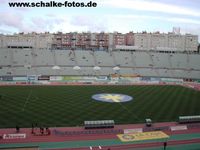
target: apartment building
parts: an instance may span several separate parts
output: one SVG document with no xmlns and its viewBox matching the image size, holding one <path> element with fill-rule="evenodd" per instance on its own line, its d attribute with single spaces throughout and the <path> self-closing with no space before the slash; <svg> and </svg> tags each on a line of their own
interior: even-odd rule
<svg viewBox="0 0 200 150">
<path fill-rule="evenodd" d="M 128 32 L 130 33 L 126 33 L 125 37 L 126 45 L 129 46 L 134 46 L 134 38 L 135 40 L 134 33 L 132 32 Z"/>
<path fill-rule="evenodd" d="M 141 33 L 135 33 L 134 35 L 135 41 L 134 45 L 139 49 L 146 50 L 151 50 L 170 51 L 197 51 L 198 43 L 198 36 L 196 35 L 187 34 L 185 35 L 170 33 L 166 34 L 157 32 L 155 33 L 148 33 L 145 32 Z"/>
<path fill-rule="evenodd" d="M 30 33 L 26 34 L 22 33 L 11 35 L 1 35 L 0 38 L 0 47 L 3 48 L 27 48 L 44 49 L 50 49 L 51 47 L 53 36 L 52 34 L 46 33 L 39 33 L 41 34 L 36 33 L 32 32 L 34 33 Z"/>
<path fill-rule="evenodd" d="M 131 32 L 124 34 L 118 32 L 110 33 L 101 32 L 99 33 L 84 32 L 80 33 L 75 32 L 65 33 L 60 32 L 52 34 L 48 33 L 31 33 L 25 34 L 23 33 L 11 35 L 0 35 L 0 48 L 24 48 L 47 49 L 80 49 L 85 50 L 83 49 L 94 50 L 109 50 L 111 51 L 115 49 L 128 50 L 143 50 L 150 51 L 148 50 L 165 51 L 177 51 L 181 52 L 188 51 L 198 51 L 198 36 L 189 34 L 182 35 L 178 32 L 179 33 L 172 32 L 167 34 L 158 32 L 152 33 L 143 32 L 141 33 L 135 33 Z"/>
</svg>

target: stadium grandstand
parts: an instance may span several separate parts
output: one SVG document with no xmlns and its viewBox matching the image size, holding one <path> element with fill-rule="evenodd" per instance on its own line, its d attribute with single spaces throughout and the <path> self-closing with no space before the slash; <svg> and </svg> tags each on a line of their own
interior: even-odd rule
<svg viewBox="0 0 200 150">
<path fill-rule="evenodd" d="M 5 48 L 0 51 L 0 59 L 1 69 L 0 76 L 18 76 L 35 75 L 37 76 L 42 75 L 59 76 L 68 75 L 91 76 L 99 75 L 103 76 L 107 76 L 112 74 L 127 75 L 136 75 L 144 77 L 164 77 L 171 78 L 194 79 L 200 79 L 200 68 L 199 64 L 200 56 L 198 53 L 161 53 L 157 52 L 137 51 L 119 51 L 119 50 L 110 52 L 104 51 L 97 51 L 69 50 L 49 50 L 25 49 L 27 50 L 19 49 L 9 49 Z M 80 67 L 78 70 L 74 69 L 75 65 Z M 118 65 L 119 70 L 112 69 Z M 98 66 L 99 68 L 95 70 L 94 66 Z M 58 66 L 57 68 L 54 66 Z"/>
<path fill-rule="evenodd" d="M 66 75 L 93 76 L 97 75 L 106 76 L 113 74 L 124 75 L 134 75 L 144 77 L 158 77 L 190 79 L 199 79 L 200 75 L 198 41 L 198 37 L 190 34 L 183 35 L 172 33 L 165 34 L 157 32 L 158 33 L 133 33 L 131 32 L 126 34 L 116 33 L 60 33 L 54 34 L 46 33 L 40 34 L 34 33 L 26 34 L 22 33 L 13 35 L 1 35 L 0 68 L 1 69 L 0 76 L 16 76 L 33 75 L 37 76 L 42 75 L 56 76 L 57 75 L 61 76 Z M 73 68 L 78 65 L 78 70 Z M 112 68 L 118 67 L 117 71 Z"/>
<path fill-rule="evenodd" d="M 78 150 L 97 150 L 97 149 L 108 150 L 155 149 L 160 149 L 168 147 L 174 149 L 190 150 L 190 146 L 194 149 L 200 147 L 200 105 L 199 100 L 200 92 L 200 48 L 197 35 L 175 33 L 171 32 L 167 33 L 149 33 L 145 32 L 139 33 L 135 33 L 131 32 L 124 34 L 116 32 L 112 33 L 79 33 L 75 32 L 65 33 L 60 32 L 56 33 L 30 33 L 26 34 L 22 33 L 11 35 L 0 35 L 0 112 L 1 116 L 0 125 L 0 149 L 38 149 L 42 150 L 53 149 L 57 150 L 61 149 Z"/>
</svg>

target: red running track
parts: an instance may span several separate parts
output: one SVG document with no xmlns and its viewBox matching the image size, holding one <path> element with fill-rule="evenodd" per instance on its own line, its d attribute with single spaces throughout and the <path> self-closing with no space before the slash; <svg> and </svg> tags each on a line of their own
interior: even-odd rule
<svg viewBox="0 0 200 150">
<path fill-rule="evenodd" d="M 24 133 L 28 136 L 24 139 L 9 139 L 5 140 L 1 139 L 0 144 L 18 143 L 22 143 L 43 142 L 55 142 L 72 141 L 91 140 L 112 139 L 118 139 L 115 133 L 104 134 L 100 134 L 74 135 L 71 136 L 67 135 L 63 136 L 59 136 L 54 134 L 52 134 L 48 136 L 36 136 L 32 134 L 31 133 L 31 129 L 29 128 L 24 128 L 20 130 L 20 133 Z M 152 143 L 133 144 L 106 146 L 102 148 L 106 150 L 110 147 L 113 150 L 124 150 L 132 148 L 136 148 L 155 147 L 159 147 L 163 145 L 163 143 L 159 142 L 157 142 Z M 195 128 L 191 129 L 178 131 L 171 131 L 169 130 L 164 132 L 169 135 L 179 134 L 183 134 L 200 133 L 200 128 Z M 192 144 L 190 143 L 200 143 L 200 138 L 196 139 L 189 140 L 173 141 L 169 141 L 168 144 L 169 145 Z M 141 128 L 145 127 L 144 124 L 131 124 L 129 125 L 116 125 L 114 129 L 128 129 Z M 62 127 L 58 128 L 57 127 L 56 130 L 63 131 L 82 131 L 86 130 L 82 127 Z M 154 127 L 175 126 L 180 125 L 174 122 L 170 122 L 168 123 L 157 123 L 153 125 Z M 0 137 L 4 134 L 15 133 L 15 129 L 0 129 Z M 69 148 L 72 150 L 88 150 L 88 146 L 84 148 Z M 97 147 L 92 150 L 98 149 Z M 51 128 L 50 128 L 52 130 L 56 128 Z M 39 132 L 39 128 L 38 131 L 36 132 Z M 66 150 L 65 149 L 62 149 L 62 150 Z M 66 149 L 67 150 L 69 150 L 70 149 Z"/>
</svg>

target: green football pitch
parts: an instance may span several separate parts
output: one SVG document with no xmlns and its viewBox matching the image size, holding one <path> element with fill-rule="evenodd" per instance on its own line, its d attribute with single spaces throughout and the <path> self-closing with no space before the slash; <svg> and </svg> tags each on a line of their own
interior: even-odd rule
<svg viewBox="0 0 200 150">
<path fill-rule="evenodd" d="M 180 86 L 172 86 L 168 85 L 164 86 L 123 86 L 117 86 L 0 86 L 0 128 L 14 127 L 18 125 L 21 127 L 31 127 L 31 123 L 37 123 L 44 126 L 49 126 L 53 127 L 58 126 L 82 126 L 85 120 L 114 120 L 116 124 L 122 124 L 139 123 L 144 122 L 145 118 L 151 118 L 155 122 L 162 122 L 177 121 L 178 116 L 189 115 L 200 115 L 200 92 L 198 91 Z M 125 103 L 112 103 L 96 101 L 91 98 L 93 94 L 98 94 L 101 93 L 114 93 L 125 94 L 133 97 L 133 100 Z"/>
</svg>

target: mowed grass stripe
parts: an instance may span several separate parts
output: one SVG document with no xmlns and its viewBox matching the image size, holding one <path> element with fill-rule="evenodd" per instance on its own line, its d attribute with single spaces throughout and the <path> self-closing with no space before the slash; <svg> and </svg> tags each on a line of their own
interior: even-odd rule
<svg viewBox="0 0 200 150">
<path fill-rule="evenodd" d="M 187 101 L 190 101 L 189 94 L 190 92 L 191 94 L 191 91 L 184 89 L 183 88 L 182 92 L 180 92 L 177 94 L 178 96 L 177 100 L 178 99 L 176 102 L 177 104 L 176 112 L 178 115 L 182 115 L 183 117 L 184 114 L 182 110 L 181 112 L 182 108 L 186 108 L 185 107 L 189 108 L 188 104 L 187 106 Z M 188 116 L 190 113 L 191 112 L 188 112 Z M 182 96 L 183 94 L 184 92 L 184 96 Z"/>
<path fill-rule="evenodd" d="M 158 113 L 162 112 L 164 110 L 162 110 L 163 100 L 162 98 L 164 93 L 168 91 L 165 89 L 171 90 L 166 86 L 167 87 L 161 86 L 160 87 L 156 87 L 156 93 L 153 95 L 149 96 L 149 100 L 150 98 L 152 102 L 151 105 L 147 106 L 146 108 L 149 113 L 148 112 L 148 116 L 145 117 L 148 117 L 154 120 L 155 121 L 157 120 L 156 116 L 152 116 L 153 112 L 155 113 L 155 115 Z M 160 103 L 161 101 L 162 103 Z M 153 109 L 154 111 L 152 111 Z M 150 117 L 151 116 L 153 117 Z"/>
<path fill-rule="evenodd" d="M 149 117 L 156 121 L 173 121 L 177 118 L 179 114 L 184 114 L 193 115 L 200 114 L 200 101 L 199 103 L 200 92 L 178 86 L 57 86 L 53 87 L 49 86 L 29 86 L 25 87 L 0 87 L 0 95 L 7 95 L 0 99 L 0 108 L 1 120 L 0 127 L 15 127 L 16 123 L 23 127 L 30 127 L 32 122 L 35 122 L 51 126 L 70 126 L 83 125 L 84 120 L 95 120 L 112 119 L 121 124 L 128 123 L 133 123 L 144 122 L 145 117 Z M 99 93 L 118 93 L 133 96 L 134 100 L 126 103 L 108 103 L 96 101 L 91 98 L 92 95 Z M 29 100 L 31 102 L 27 104 L 24 114 L 20 109 L 26 99 L 28 91 L 33 91 Z"/>
<path fill-rule="evenodd" d="M 199 112 L 198 108 L 199 109 L 198 105 L 199 107 L 200 103 L 200 99 L 199 101 L 200 97 L 200 92 L 199 91 L 195 91 L 195 92 L 194 96 L 192 94 L 191 96 L 190 100 L 191 98 L 192 100 L 190 104 L 190 110 L 191 114 L 198 114 Z M 192 97 L 196 97 L 194 98 Z"/>
<path fill-rule="evenodd" d="M 144 117 L 142 117 L 147 115 L 147 113 L 146 113 L 154 102 L 154 99 L 151 97 L 154 97 L 158 92 L 156 90 L 156 86 L 151 86 L 149 90 L 148 89 L 146 93 L 142 93 L 144 94 L 142 98 L 145 102 L 144 104 L 139 107 L 141 107 L 140 109 L 139 116 L 141 116 L 141 120 L 142 118 L 144 121 Z M 145 99 L 144 97 L 145 95 Z"/>
<path fill-rule="evenodd" d="M 178 95 L 183 93 L 181 91 L 180 93 L 180 88 L 183 92 L 184 90 L 184 88 L 178 86 L 174 86 L 173 88 L 172 86 L 173 91 L 171 91 L 171 95 L 169 92 L 169 95 L 167 97 L 167 103 L 165 103 L 163 110 L 164 110 L 163 112 L 159 114 L 159 118 L 161 118 L 163 114 L 165 114 L 165 118 L 168 118 L 168 116 L 170 116 L 170 114 L 174 114 L 171 117 L 174 118 L 174 116 L 177 116 L 177 112 L 176 112 L 178 105 L 181 102 L 179 101 L 181 97 Z M 163 120 L 165 121 L 167 119 Z"/>
<path fill-rule="evenodd" d="M 179 110 L 179 112 L 184 112 L 185 109 L 187 109 L 191 110 L 191 105 L 193 101 L 197 101 L 198 100 L 199 102 L 198 98 L 195 93 L 197 92 L 193 90 L 192 89 L 188 90 L 185 89 L 184 93 L 185 91 L 185 97 L 182 98 L 184 103 L 181 103 L 182 105 Z M 191 114 L 192 114 L 192 110 L 191 112 L 188 113 Z M 186 114 L 181 114 L 184 115 L 188 115 Z M 194 108 L 193 108 L 194 110 L 196 109 Z M 195 111 L 194 112 L 195 114 Z"/>
<path fill-rule="evenodd" d="M 168 93 L 167 100 L 166 99 L 165 103 L 163 103 L 162 107 L 162 111 L 158 113 L 157 120 L 168 121 L 169 118 L 173 119 L 172 120 L 172 121 L 176 121 L 174 119 L 178 117 L 176 110 L 178 109 L 179 105 L 178 105 L 180 102 L 180 96 L 176 96 L 180 94 L 180 89 L 179 89 L 180 87 L 173 86 L 175 87 L 171 87 L 173 91 L 172 93 L 172 91 Z M 184 91 L 184 90 L 182 87 L 181 89 Z M 172 115 L 170 117 L 170 114 L 174 114 Z"/>
<path fill-rule="evenodd" d="M 191 90 L 189 90 L 185 88 L 182 93 L 182 95 L 179 94 L 180 100 L 177 113 L 180 115 L 189 115 L 192 113 L 188 111 L 187 113 L 183 110 L 187 109 L 190 110 L 189 107 L 190 107 L 189 104 L 192 99 L 196 97 L 191 97 L 190 94 L 194 95 L 194 90 L 189 89 Z"/>
<path fill-rule="evenodd" d="M 140 121 L 140 117 L 139 119 L 137 115 L 136 115 L 134 107 L 132 106 L 135 106 L 130 104 L 135 104 L 135 100 L 136 102 L 138 99 L 138 98 L 136 94 L 136 93 L 143 92 L 137 89 L 139 88 L 142 89 L 144 89 L 144 87 L 138 86 L 129 86 L 128 90 L 123 90 L 125 89 L 122 85 L 120 88 L 120 94 L 124 94 L 131 95 L 131 97 L 134 93 L 133 100 L 134 102 L 120 103 L 116 103 L 120 106 L 118 107 L 124 110 L 123 111 L 115 110 L 115 107 L 111 107 L 113 108 L 111 111 L 115 112 L 116 115 L 120 115 L 120 120 L 119 118 L 120 123 L 123 123 L 124 122 L 124 118 L 128 117 L 133 119 L 137 121 Z"/>
<path fill-rule="evenodd" d="M 151 116 L 151 114 L 155 114 L 154 118 L 150 118 L 153 119 L 155 122 L 157 119 L 156 114 L 161 112 L 162 110 L 163 112 L 162 108 L 164 104 L 165 100 L 166 102 L 166 98 L 165 94 L 168 94 L 168 92 L 170 89 L 169 90 L 167 86 L 163 86 L 159 89 L 156 89 L 157 92 L 156 93 L 154 96 L 154 100 L 152 100 L 153 104 L 147 108 L 148 114 L 148 116 Z"/>
<path fill-rule="evenodd" d="M 137 87 L 131 91 L 133 92 L 128 95 L 130 95 L 134 97 L 134 100 L 130 102 L 126 103 L 123 103 L 121 104 L 125 106 L 125 112 L 122 114 L 120 115 L 122 116 L 126 114 L 131 114 L 125 117 L 128 117 L 130 122 L 126 122 L 126 123 L 135 122 L 141 122 L 143 119 L 142 120 L 136 111 L 141 112 L 140 108 L 138 107 L 133 107 L 138 104 L 135 103 L 139 101 L 140 101 L 140 104 L 142 99 L 139 98 L 140 95 L 142 97 L 143 94 L 149 90 L 145 90 L 149 88 L 146 86 L 135 86 L 133 87 Z M 137 96 L 136 97 L 134 93 L 137 93 L 137 91 L 141 93 Z M 124 121 L 124 119 L 122 118 L 120 123 L 123 123 Z M 146 103 L 144 100 L 143 103 Z M 140 89 L 142 90 L 139 90 Z M 150 94 L 150 91 L 149 92 Z"/>
<path fill-rule="evenodd" d="M 168 99 L 167 98 L 170 92 L 171 93 L 173 90 L 173 88 L 168 86 L 163 86 L 163 87 L 160 91 L 158 88 L 158 92 L 155 98 L 156 102 L 154 106 L 154 107 L 151 108 L 155 110 L 155 111 L 159 109 L 162 109 L 162 107 Z"/>
<path fill-rule="evenodd" d="M 168 118 L 168 115 L 171 110 L 171 108 L 174 104 L 173 100 L 174 98 L 175 95 L 176 97 L 176 90 L 179 88 L 175 86 L 173 86 L 169 88 L 171 89 L 169 90 L 168 90 L 164 93 L 163 93 L 161 97 L 162 101 L 164 99 L 161 109 L 161 110 L 158 114 L 156 120 L 159 120 L 166 121 L 166 118 Z M 164 117 L 163 115 L 164 113 Z"/>
<path fill-rule="evenodd" d="M 147 104 L 148 100 L 148 99 L 149 98 L 144 98 L 144 94 L 145 95 L 148 97 L 151 92 L 152 92 L 153 88 L 151 88 L 147 86 L 142 86 L 143 89 L 141 89 L 140 95 L 138 95 L 135 99 L 135 105 L 134 103 L 135 107 L 134 108 L 139 111 L 135 112 L 139 114 L 141 111 L 141 115 L 143 112 L 142 111 L 143 107 Z"/>
</svg>

